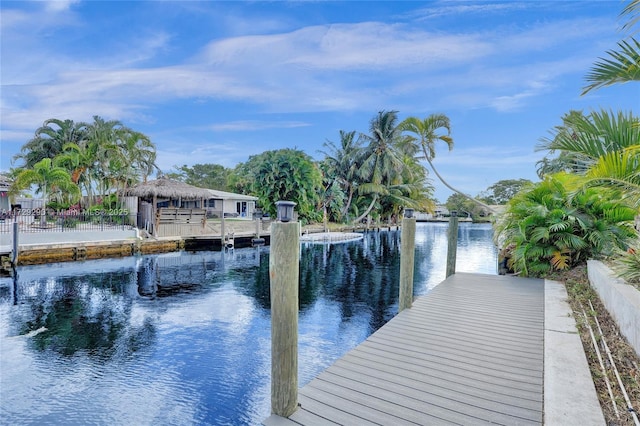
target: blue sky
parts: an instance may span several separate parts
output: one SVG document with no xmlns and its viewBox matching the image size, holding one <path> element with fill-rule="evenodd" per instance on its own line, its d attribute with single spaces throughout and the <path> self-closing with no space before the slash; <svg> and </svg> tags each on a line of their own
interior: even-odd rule
<svg viewBox="0 0 640 426">
<path fill-rule="evenodd" d="M 455 147 L 438 146 L 434 164 L 450 183 L 473 196 L 501 179 L 536 179 L 535 163 L 545 155 L 534 148 L 570 109 L 637 111 L 640 104 L 639 84 L 616 85 L 579 96 L 590 66 L 621 40 L 619 13 L 627 2 L 615 1 L 348 1 L 248 2 L 160 1 L 5 1 L 0 2 L 1 72 L 0 118 L 1 170 L 8 170 L 12 158 L 46 118 L 90 121 L 94 115 L 116 120 L 151 137 L 158 149 L 158 164 L 164 172 L 182 164 L 211 163 L 232 167 L 252 155 L 279 148 L 297 148 L 320 160 L 324 141 L 339 141 L 339 130 L 367 132 L 371 118 L 380 110 L 398 110 L 400 119 L 410 116 L 424 117 L 440 112 L 450 116 Z M 436 197 L 443 202 L 451 194 L 431 172 Z"/>
</svg>

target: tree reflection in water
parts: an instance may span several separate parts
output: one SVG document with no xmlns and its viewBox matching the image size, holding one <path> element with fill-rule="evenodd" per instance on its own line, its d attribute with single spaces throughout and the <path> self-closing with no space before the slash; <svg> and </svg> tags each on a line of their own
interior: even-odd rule
<svg viewBox="0 0 640 426">
<path fill-rule="evenodd" d="M 71 356 L 80 352 L 92 357 L 108 359 L 119 353 L 124 354 L 132 354 L 149 345 L 154 340 L 155 330 L 152 318 L 145 318 L 140 325 L 131 320 L 132 300 L 125 290 L 131 283 L 133 276 L 132 271 L 117 271 L 113 272 L 88 274 L 77 277 L 61 277 L 37 280 L 29 283 L 23 288 L 24 294 L 19 300 L 22 309 L 12 311 L 12 315 L 19 316 L 11 322 L 19 327 L 19 334 L 33 334 L 30 344 L 38 351 L 52 351 L 65 356 Z"/>
<path fill-rule="evenodd" d="M 195 295 L 209 291 L 217 285 L 231 279 L 238 290 L 250 297 L 263 309 L 269 309 L 268 248 L 260 247 L 243 251 L 186 253 L 175 256 L 144 256 L 138 259 L 134 268 L 72 276 L 44 277 L 19 285 L 17 298 L 22 309 L 12 310 L 12 325 L 19 328 L 17 335 L 33 334 L 32 347 L 39 351 L 52 351 L 68 357 L 79 351 L 99 358 L 108 359 L 118 354 L 132 354 L 153 343 L 156 331 L 153 319 L 149 315 L 141 321 L 132 321 L 132 307 L 137 296 L 147 299 L 160 299 L 174 296 Z M 397 303 L 399 260 L 399 232 L 381 232 L 370 234 L 367 243 L 319 244 L 304 245 L 301 249 L 300 276 L 300 309 L 302 313 L 322 297 L 339 305 L 343 322 L 365 309 L 372 315 L 371 328 L 375 330 L 395 314 L 391 308 Z"/>
</svg>

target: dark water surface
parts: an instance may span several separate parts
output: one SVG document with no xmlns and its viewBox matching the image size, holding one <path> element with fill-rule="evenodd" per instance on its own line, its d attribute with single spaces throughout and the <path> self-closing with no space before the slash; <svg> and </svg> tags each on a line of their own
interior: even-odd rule
<svg viewBox="0 0 640 426">
<path fill-rule="evenodd" d="M 270 327 L 268 261 L 269 247 L 238 249 L 231 252 L 186 252 L 24 267 L 18 268 L 18 278 L 0 278 L 0 424 L 16 425 L 257 425 L 270 414 Z M 304 384 L 385 323 L 397 313 L 400 231 L 367 233 L 363 240 L 342 244 L 301 246 L 299 341 L 300 386 Z M 446 277 L 447 223 L 418 223 L 416 235 L 415 295 L 424 295 Z M 496 274 L 496 254 L 491 238 L 492 226 L 460 223 L 457 271 Z"/>
</svg>

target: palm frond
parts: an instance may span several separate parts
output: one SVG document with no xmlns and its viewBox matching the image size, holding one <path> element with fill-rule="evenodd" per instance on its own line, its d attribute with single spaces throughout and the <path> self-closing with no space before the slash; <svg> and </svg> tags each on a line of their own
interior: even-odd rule
<svg viewBox="0 0 640 426">
<path fill-rule="evenodd" d="M 640 80 L 640 42 L 631 37 L 629 41 L 624 40 L 618 43 L 621 51 L 607 51 L 609 58 L 600 58 L 600 61 L 595 63 L 591 70 L 585 77 L 586 81 L 590 83 L 583 89 L 582 96 L 592 90 L 618 83 Z"/>
</svg>

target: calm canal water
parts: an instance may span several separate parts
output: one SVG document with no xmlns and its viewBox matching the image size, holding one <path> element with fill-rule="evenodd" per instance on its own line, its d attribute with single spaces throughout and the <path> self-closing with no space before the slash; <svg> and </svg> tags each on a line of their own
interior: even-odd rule
<svg viewBox="0 0 640 426">
<path fill-rule="evenodd" d="M 268 265 L 269 247 L 238 249 L 231 252 L 185 252 L 18 268 L 18 278 L 0 278 L 0 423 L 8 425 L 257 425 L 270 414 L 270 329 Z M 350 349 L 360 343 L 397 313 L 400 231 L 367 233 L 362 241 L 330 245 L 302 245 L 299 330 L 300 384 L 306 383 Z M 447 244 L 445 223 L 418 223 L 416 235 L 415 293 L 422 296 L 445 278 Z M 496 251 L 491 239 L 492 226 L 460 223 L 457 271 L 496 274 Z"/>
</svg>

